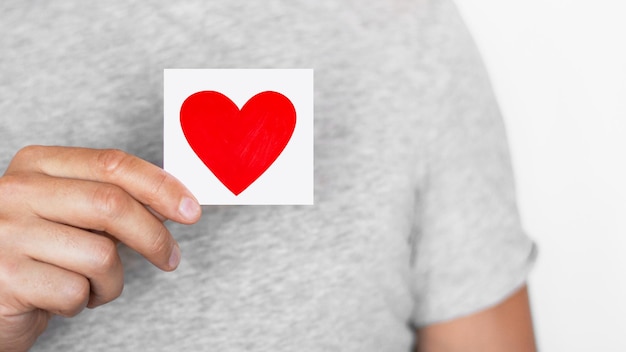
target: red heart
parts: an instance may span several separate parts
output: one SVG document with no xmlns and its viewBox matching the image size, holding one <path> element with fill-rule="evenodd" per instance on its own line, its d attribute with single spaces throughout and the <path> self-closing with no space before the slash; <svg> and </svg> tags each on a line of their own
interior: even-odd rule
<svg viewBox="0 0 626 352">
<path fill-rule="evenodd" d="M 238 195 L 255 181 L 269 168 L 282 152 L 292 136 L 296 121 L 296 111 L 290 100 L 280 93 L 269 91 L 262 92 L 249 99 L 240 110 L 227 96 L 215 91 L 201 91 L 191 95 L 183 102 L 180 112 L 180 120 L 183 132 L 192 149 L 217 178 L 234 194 Z"/>
</svg>

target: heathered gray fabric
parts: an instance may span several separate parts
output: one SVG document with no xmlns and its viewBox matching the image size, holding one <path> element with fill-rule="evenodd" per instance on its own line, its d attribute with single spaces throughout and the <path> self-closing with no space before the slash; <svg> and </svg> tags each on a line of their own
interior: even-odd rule
<svg viewBox="0 0 626 352">
<path fill-rule="evenodd" d="M 394 0 L 371 2 L 353 0 L 181 1 L 47 1 L 9 0 L 0 2 L 0 171 L 19 148 L 30 143 L 120 148 L 160 165 L 162 157 L 162 76 L 164 68 L 315 68 L 315 206 L 205 206 L 202 220 L 194 226 L 169 225 L 182 247 L 183 260 L 177 272 L 163 274 L 130 250 L 122 249 L 126 278 L 125 293 L 116 301 L 72 319 L 55 318 L 32 351 L 409 351 L 414 327 L 468 314 L 497 303 L 522 284 L 534 259 L 534 245 L 521 230 L 517 214 L 503 126 L 481 63 L 461 21 L 450 0 Z"/>
</svg>

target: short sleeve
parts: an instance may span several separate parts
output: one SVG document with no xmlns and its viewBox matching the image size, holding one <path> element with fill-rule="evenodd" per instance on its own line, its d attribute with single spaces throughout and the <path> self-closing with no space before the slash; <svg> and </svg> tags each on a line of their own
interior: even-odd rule
<svg viewBox="0 0 626 352">
<path fill-rule="evenodd" d="M 504 125 L 484 69 L 469 37 L 452 33 L 442 41 L 439 62 L 444 62 L 440 90 L 432 94 L 436 108 L 429 120 L 423 153 L 423 170 L 418 193 L 418 203 L 414 227 L 414 254 L 412 280 L 415 302 L 412 320 L 417 327 L 470 314 L 497 304 L 523 285 L 535 260 L 537 251 L 534 243 L 525 233 L 521 225 L 516 204 L 514 183 Z M 440 23 L 451 31 L 465 31 L 461 23 Z"/>
</svg>

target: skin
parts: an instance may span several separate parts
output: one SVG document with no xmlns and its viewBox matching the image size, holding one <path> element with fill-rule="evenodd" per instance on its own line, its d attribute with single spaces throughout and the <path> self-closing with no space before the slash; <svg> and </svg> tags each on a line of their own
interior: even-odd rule
<svg viewBox="0 0 626 352">
<path fill-rule="evenodd" d="M 165 271 L 173 271 L 180 262 L 180 249 L 162 221 L 166 219 L 186 224 L 194 223 L 201 217 L 201 209 L 191 192 L 172 176 L 156 166 L 118 150 L 97 150 L 81 148 L 31 146 L 18 151 L 0 181 L 0 351 L 24 351 L 31 347 L 37 338 L 45 329 L 52 314 L 73 317 L 86 307 L 93 308 L 114 300 L 121 294 L 123 286 L 123 270 L 116 244 L 122 242 L 142 255 L 155 266 Z"/>
<path fill-rule="evenodd" d="M 419 329 L 418 336 L 417 352 L 499 352 L 503 351 L 512 352 L 535 352 L 536 350 L 527 288 L 524 286 L 500 304 L 477 313 L 447 322 L 436 324 Z"/>
</svg>

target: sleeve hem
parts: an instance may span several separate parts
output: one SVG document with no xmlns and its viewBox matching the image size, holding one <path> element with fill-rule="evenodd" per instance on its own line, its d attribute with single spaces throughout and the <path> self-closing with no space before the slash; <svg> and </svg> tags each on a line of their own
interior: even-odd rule
<svg viewBox="0 0 626 352">
<path fill-rule="evenodd" d="M 475 299 L 464 302 L 453 303 L 449 303 L 446 307 L 445 311 L 427 313 L 414 311 L 412 318 L 412 324 L 417 328 L 439 323 L 442 323 L 474 314 L 498 305 L 503 302 L 522 287 L 527 284 L 528 277 L 534 266 L 537 258 L 537 246 L 533 242 L 527 260 L 523 268 L 514 277 L 517 279 L 508 281 L 504 284 L 498 286 L 491 289 L 485 294 L 477 295 Z"/>
</svg>

